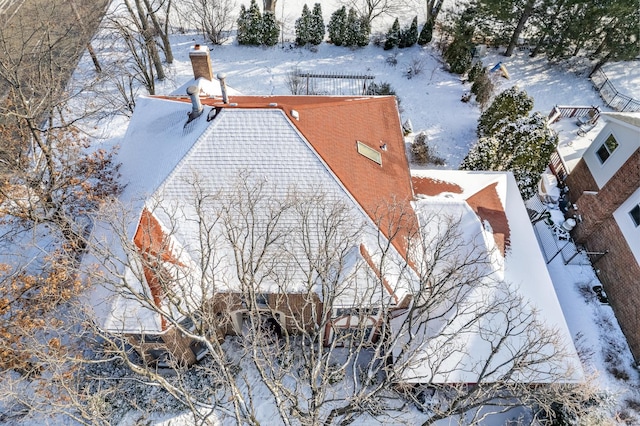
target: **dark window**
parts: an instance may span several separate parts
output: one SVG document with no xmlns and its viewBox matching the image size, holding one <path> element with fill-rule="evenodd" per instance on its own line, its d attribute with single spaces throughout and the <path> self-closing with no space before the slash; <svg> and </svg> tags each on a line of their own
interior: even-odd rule
<svg viewBox="0 0 640 426">
<path fill-rule="evenodd" d="M 268 304 L 268 294 L 264 293 L 258 293 L 260 294 L 256 294 L 256 304 L 259 306 L 267 306 Z"/>
<path fill-rule="evenodd" d="M 374 316 L 378 315 L 379 309 L 375 307 L 363 307 L 359 308 L 337 308 L 335 317 L 354 316 L 358 317 L 363 316 Z"/>
<path fill-rule="evenodd" d="M 615 150 L 618 146 L 618 143 L 613 135 L 609 135 L 609 136 L 602 145 L 597 151 L 596 153 L 601 163 L 605 162 Z"/>
<path fill-rule="evenodd" d="M 635 226 L 636 227 L 640 226 L 640 204 L 639 204 L 634 207 L 633 207 L 629 213 Z"/>
</svg>

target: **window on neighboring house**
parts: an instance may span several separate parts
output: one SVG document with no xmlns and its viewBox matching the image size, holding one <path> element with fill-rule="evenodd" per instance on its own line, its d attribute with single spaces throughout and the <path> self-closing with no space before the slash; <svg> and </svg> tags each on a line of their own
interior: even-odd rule
<svg viewBox="0 0 640 426">
<path fill-rule="evenodd" d="M 257 294 L 256 295 L 256 304 L 261 307 L 262 306 L 267 306 L 268 304 L 268 294 L 264 293 L 259 293 Z"/>
<path fill-rule="evenodd" d="M 631 209 L 629 213 L 636 228 L 640 226 L 640 204 L 637 205 Z"/>
<path fill-rule="evenodd" d="M 615 150 L 619 146 L 614 136 L 611 134 L 605 141 L 597 151 L 596 153 L 601 163 L 605 162 Z"/>
</svg>

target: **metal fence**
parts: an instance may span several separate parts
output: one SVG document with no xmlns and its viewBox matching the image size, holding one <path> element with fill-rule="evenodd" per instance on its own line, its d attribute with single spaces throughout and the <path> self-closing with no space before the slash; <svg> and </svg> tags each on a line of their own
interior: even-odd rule
<svg viewBox="0 0 640 426">
<path fill-rule="evenodd" d="M 591 77 L 592 82 L 606 104 L 617 111 L 624 112 L 640 112 L 640 101 L 634 99 L 617 91 L 606 75 L 602 70 L 597 70 Z"/>
<path fill-rule="evenodd" d="M 368 94 L 369 88 L 376 77 L 368 75 L 354 75 L 335 73 L 311 73 L 296 71 L 293 77 L 298 80 L 298 94 L 313 95 L 363 95 Z"/>
</svg>

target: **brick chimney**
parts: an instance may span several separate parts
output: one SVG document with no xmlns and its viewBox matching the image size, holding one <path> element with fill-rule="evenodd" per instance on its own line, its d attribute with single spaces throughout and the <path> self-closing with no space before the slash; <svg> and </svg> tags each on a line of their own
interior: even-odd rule
<svg viewBox="0 0 640 426">
<path fill-rule="evenodd" d="M 194 79 L 204 78 L 210 81 L 214 80 L 212 68 L 208 47 L 203 45 L 195 44 L 191 49 L 189 53 L 194 75 Z"/>
</svg>

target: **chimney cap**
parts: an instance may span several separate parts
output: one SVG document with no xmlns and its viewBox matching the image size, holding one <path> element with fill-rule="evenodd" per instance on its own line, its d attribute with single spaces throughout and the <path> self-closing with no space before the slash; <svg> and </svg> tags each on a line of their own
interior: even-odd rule
<svg viewBox="0 0 640 426">
<path fill-rule="evenodd" d="M 192 55 L 206 55 L 210 52 L 208 46 L 199 44 L 196 44 L 191 47 L 189 54 Z"/>
<path fill-rule="evenodd" d="M 199 90 L 198 86 L 194 85 L 189 85 L 186 90 L 187 94 L 191 96 L 192 95 L 196 94 L 200 91 Z"/>
<path fill-rule="evenodd" d="M 221 72 L 216 75 L 217 79 L 222 80 L 224 80 L 226 77 L 226 73 Z"/>
</svg>

